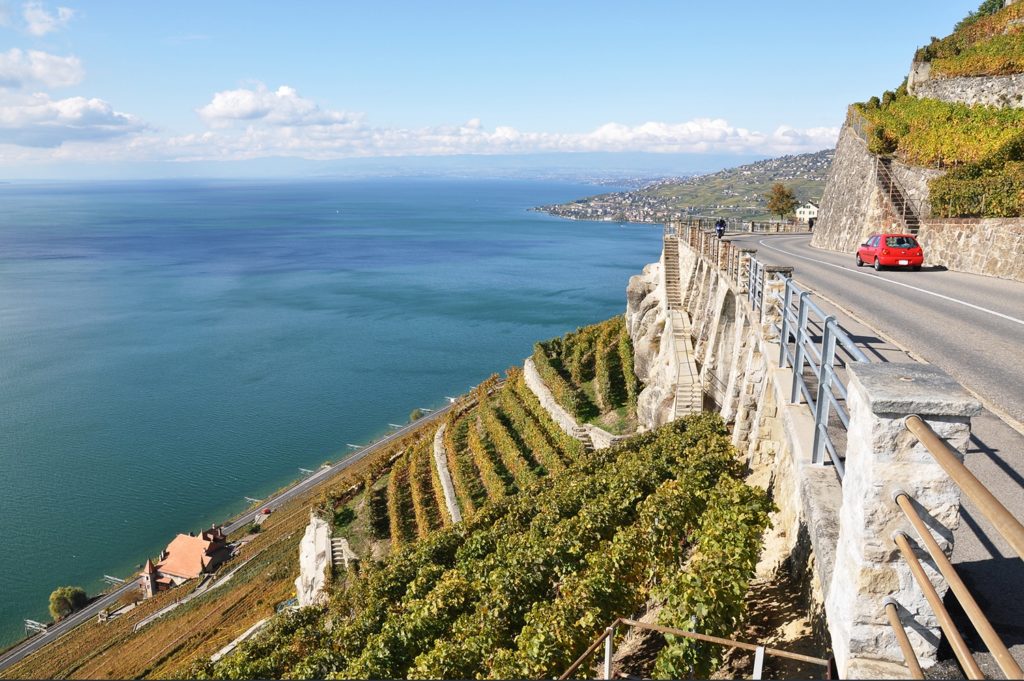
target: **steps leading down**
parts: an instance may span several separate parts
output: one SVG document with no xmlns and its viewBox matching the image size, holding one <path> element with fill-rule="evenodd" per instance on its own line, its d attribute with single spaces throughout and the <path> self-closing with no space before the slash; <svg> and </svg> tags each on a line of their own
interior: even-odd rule
<svg viewBox="0 0 1024 681">
<path fill-rule="evenodd" d="M 664 257 L 664 273 L 666 288 L 666 302 L 669 310 L 683 310 L 680 278 L 678 240 L 674 237 L 667 237 L 664 241 L 663 249 Z"/>
<path fill-rule="evenodd" d="M 685 311 L 677 309 L 670 312 L 671 327 L 676 355 L 677 369 L 673 418 L 679 418 L 685 415 L 703 411 L 703 391 L 694 357 L 689 317 Z"/>
</svg>

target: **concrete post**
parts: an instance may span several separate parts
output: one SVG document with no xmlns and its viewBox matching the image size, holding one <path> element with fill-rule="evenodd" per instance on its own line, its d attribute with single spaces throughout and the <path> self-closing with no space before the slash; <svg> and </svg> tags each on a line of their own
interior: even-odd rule
<svg viewBox="0 0 1024 681">
<path fill-rule="evenodd" d="M 773 343 L 779 342 L 780 338 L 782 315 L 781 302 L 785 289 L 785 279 L 791 279 L 794 267 L 785 266 L 764 266 L 763 273 L 761 316 L 760 320 L 762 333 L 762 337 L 767 341 Z"/>
<path fill-rule="evenodd" d="M 918 413 L 948 444 L 962 452 L 970 435 L 970 417 L 981 412 L 981 405 L 946 373 L 929 364 L 849 364 L 848 403 L 850 416 L 835 566 L 824 604 L 840 678 L 883 678 L 906 677 L 907 672 L 899 646 L 884 612 L 885 598 L 892 596 L 902 607 L 903 622 L 923 668 L 933 664 L 940 635 L 935 616 L 894 543 L 893 533 L 902 530 L 914 538 L 915 532 L 893 500 L 898 489 L 906 492 L 920 508 L 933 534 L 948 555 L 952 550 L 952 532 L 958 522 L 960 491 L 922 444 L 904 427 L 903 418 Z M 947 587 L 923 549 L 918 554 L 941 597 Z"/>
</svg>

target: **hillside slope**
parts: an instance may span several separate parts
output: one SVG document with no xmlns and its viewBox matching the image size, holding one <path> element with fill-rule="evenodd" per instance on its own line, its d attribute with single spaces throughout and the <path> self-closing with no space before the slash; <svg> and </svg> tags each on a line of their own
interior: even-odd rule
<svg viewBox="0 0 1024 681">
<path fill-rule="evenodd" d="M 820 199 L 835 150 L 828 149 L 813 153 L 779 157 L 689 178 L 673 178 L 655 182 L 635 191 L 603 194 L 580 199 L 569 203 L 543 206 L 539 210 L 570 219 L 640 222 L 660 222 L 690 214 L 707 215 L 712 214 L 744 220 L 770 219 L 764 197 L 774 183 L 781 182 L 790 187 L 801 202 Z"/>
</svg>

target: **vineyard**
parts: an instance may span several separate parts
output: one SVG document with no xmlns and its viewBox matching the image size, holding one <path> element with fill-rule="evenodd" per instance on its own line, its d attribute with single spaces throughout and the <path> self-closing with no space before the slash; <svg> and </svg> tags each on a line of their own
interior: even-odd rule
<svg viewBox="0 0 1024 681">
<path fill-rule="evenodd" d="M 278 616 L 265 632 L 216 664 L 200 660 L 188 672 L 192 676 L 239 678 L 326 677 L 389 678 L 556 677 L 613 618 L 638 614 L 651 599 L 662 604 L 660 622 L 717 635 L 730 635 L 742 620 L 744 599 L 771 505 L 763 491 L 742 484 L 742 470 L 719 416 L 697 415 L 590 454 L 560 449 L 534 417 L 534 438 L 542 437 L 550 446 L 548 465 L 526 454 L 520 436 L 524 428 L 509 429 L 503 402 L 520 404 L 520 417 L 533 418 L 529 401 L 522 399 L 521 376 L 513 372 L 500 387 L 493 378 L 477 389 L 477 403 L 449 423 L 455 471 L 460 456 L 468 457 L 461 493 L 476 504 L 464 523 L 441 527 L 336 582 L 327 611 L 306 609 Z M 657 655 L 654 672 L 665 676 L 708 675 L 719 661 L 717 647 L 672 640 Z M 476 457 L 487 457 L 498 493 L 492 499 Z M 415 477 L 412 445 L 408 468 L 396 464 L 395 470 Z"/>
<path fill-rule="evenodd" d="M 1006 75 L 1024 72 L 1024 28 L 1020 25 L 1024 17 L 1024 6 L 1016 4 L 1003 8 L 1000 0 L 986 0 L 979 10 L 960 23 L 952 34 L 942 39 L 934 38 L 930 44 L 917 50 L 915 60 L 931 62 L 934 73 L 943 76 L 991 76 Z"/>
<path fill-rule="evenodd" d="M 639 385 L 635 374 L 632 344 L 625 327 L 624 317 L 619 316 L 598 324 L 581 328 L 562 337 L 536 344 L 532 358 L 539 374 L 560 405 L 581 422 L 593 423 L 616 434 L 631 432 L 635 427 L 635 416 Z"/>
</svg>

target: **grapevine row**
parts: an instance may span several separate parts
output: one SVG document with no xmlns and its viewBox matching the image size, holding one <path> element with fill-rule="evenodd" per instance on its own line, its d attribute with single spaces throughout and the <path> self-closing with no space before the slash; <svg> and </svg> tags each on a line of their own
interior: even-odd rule
<svg viewBox="0 0 1024 681">
<path fill-rule="evenodd" d="M 409 455 L 405 454 L 394 463 L 388 480 L 387 501 L 389 520 L 390 535 L 393 547 L 398 547 L 413 540 L 416 536 L 415 517 L 408 476 L 409 468 Z"/>
<path fill-rule="evenodd" d="M 502 421 L 488 399 L 478 405 L 477 410 L 482 423 L 490 441 L 505 467 L 512 476 L 518 489 L 522 489 L 529 485 L 537 476 L 534 470 L 535 465 L 529 457 L 528 453 L 523 451 L 510 431 Z"/>
<path fill-rule="evenodd" d="M 437 503 L 437 498 L 434 488 L 432 471 L 434 467 L 430 450 L 432 443 L 429 438 L 425 438 L 415 446 L 409 456 L 409 475 L 410 489 L 417 529 L 418 537 L 423 538 L 442 525 L 441 517 L 447 515 Z"/>
<path fill-rule="evenodd" d="M 487 447 L 482 438 L 476 412 L 472 411 L 467 417 L 467 448 L 473 461 L 480 473 L 480 478 L 490 500 L 496 500 L 505 497 L 511 490 L 511 486 L 506 484 L 506 477 L 503 473 L 503 467 L 500 467 Z"/>
<path fill-rule="evenodd" d="M 534 457 L 547 472 L 552 473 L 560 471 L 564 466 L 559 454 L 541 427 L 520 401 L 514 389 L 514 381 L 511 372 L 509 378 L 500 395 L 501 407 L 502 411 L 510 421 L 513 427 L 525 444 L 531 451 Z M 521 377 L 521 372 L 517 375 Z"/>
<path fill-rule="evenodd" d="M 471 459 L 466 453 L 467 426 L 469 422 L 466 418 L 457 419 L 451 418 L 448 422 L 443 438 L 449 467 L 458 501 L 464 518 L 470 518 L 479 506 L 487 501 L 487 492 L 481 481 L 479 472 Z"/>
<path fill-rule="evenodd" d="M 543 428 L 549 440 L 556 445 L 565 463 L 578 459 L 584 452 L 582 444 L 576 439 L 563 431 L 550 417 L 533 392 L 526 384 L 525 379 L 521 370 L 517 370 L 509 375 L 509 381 L 512 385 L 515 392 L 526 409 Z"/>
</svg>

